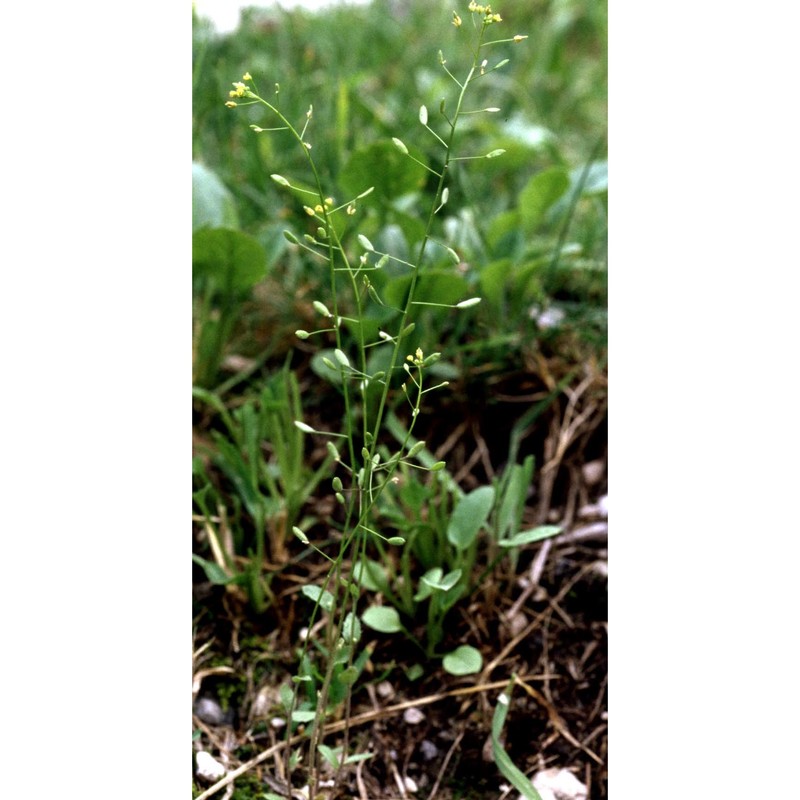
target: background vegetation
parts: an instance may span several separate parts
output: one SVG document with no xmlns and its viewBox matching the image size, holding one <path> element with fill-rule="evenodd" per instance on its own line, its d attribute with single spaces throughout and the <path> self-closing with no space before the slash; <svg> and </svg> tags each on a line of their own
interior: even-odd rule
<svg viewBox="0 0 800 800">
<path fill-rule="evenodd" d="M 372 688 L 387 679 L 408 697 L 451 689 L 453 676 L 475 674 L 468 660 L 440 660 L 469 641 L 499 678 L 534 672 L 543 647 L 584 671 L 571 688 L 543 692 L 550 717 L 599 720 L 605 705 L 604 591 L 588 568 L 602 556 L 596 549 L 556 544 L 548 562 L 542 531 L 569 533 L 585 508 L 606 492 L 606 478 L 586 466 L 604 462 L 606 450 L 606 364 L 607 221 L 605 4 L 575 0 L 503 0 L 503 35 L 527 34 L 526 42 L 499 46 L 493 56 L 512 59 L 508 67 L 486 77 L 470 105 L 500 107 L 501 112 L 471 116 L 458 134 L 467 152 L 507 151 L 500 157 L 453 170 L 449 201 L 434 235 L 460 255 L 459 264 L 429 256 L 420 296 L 447 304 L 478 295 L 484 300 L 467 314 L 433 306 L 418 317 L 409 347 L 443 354 L 430 373 L 450 386 L 427 397 L 415 435 L 425 442 L 422 463 L 447 462 L 435 475 L 404 469 L 399 492 L 380 504 L 387 535 L 402 535 L 409 543 L 401 558 L 376 545 L 360 582 L 372 599 L 373 641 L 357 664 L 359 676 Z M 425 231 L 417 209 L 434 190 L 424 169 L 401 157 L 390 139 L 400 137 L 421 162 L 436 163 L 438 142 L 422 135 L 417 113 L 422 102 L 432 111 L 452 90 L 436 56 L 441 49 L 455 74 L 463 54 L 447 3 L 374 1 L 371 5 L 312 13 L 250 9 L 236 33 L 217 38 L 202 19 L 195 19 L 193 43 L 194 325 L 194 451 L 195 670 L 197 695 L 218 702 L 236 736 L 235 747 L 207 722 L 195 717 L 195 739 L 206 749 L 244 762 L 272 735 L 268 720 L 288 710 L 279 689 L 298 668 L 297 634 L 307 622 L 325 562 L 290 534 L 298 526 L 320 548 L 340 528 L 326 442 L 294 426 L 297 419 L 318 430 L 339 430 L 344 410 L 335 377 L 324 365 L 333 341 L 298 339 L 294 331 L 321 327 L 313 301 L 326 292 L 327 271 L 283 235 L 313 234 L 316 227 L 301 210 L 305 199 L 276 185 L 269 175 L 308 176 L 303 154 L 278 135 L 255 135 L 249 125 L 268 125 L 260 107 L 225 109 L 231 83 L 249 71 L 263 96 L 277 96 L 286 118 L 299 121 L 314 104 L 313 151 L 324 184 L 339 203 L 374 185 L 376 190 L 346 245 L 355 246 L 356 231 L 397 258 L 408 258 Z M 604 732 L 588 747 L 553 751 L 543 724 L 537 746 L 544 763 L 590 768 L 596 796 L 605 796 Z M 515 639 L 508 612 L 520 612 L 525 575 L 539 581 L 544 595 L 531 592 L 527 613 L 567 615 L 506 658 L 504 648 Z M 401 298 L 408 284 L 402 269 L 389 266 L 373 279 L 383 298 Z M 507 730 L 509 752 L 521 767 L 537 748 L 514 727 L 513 712 Z M 387 443 L 401 439 L 408 424 L 408 403 L 396 397 L 386 432 Z M 436 796 L 470 796 L 454 764 Z M 362 323 L 373 335 L 392 318 L 392 310 L 375 307 Z M 492 715 L 484 713 L 461 736 L 492 730 Z M 392 778 L 370 767 L 379 790 L 391 792 Z M 559 640 L 559 623 L 571 634 Z"/>
</svg>

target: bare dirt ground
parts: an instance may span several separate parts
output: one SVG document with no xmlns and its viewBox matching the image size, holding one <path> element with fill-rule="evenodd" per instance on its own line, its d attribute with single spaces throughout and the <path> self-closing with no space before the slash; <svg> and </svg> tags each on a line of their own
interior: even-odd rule
<svg viewBox="0 0 800 800">
<path fill-rule="evenodd" d="M 488 798 L 517 797 L 492 760 L 490 733 L 493 711 L 512 674 L 517 676 L 504 733 L 504 744 L 515 765 L 528 775 L 553 767 L 568 769 L 585 787 L 585 798 L 607 798 L 607 606 L 607 570 L 606 380 L 603 371 L 588 363 L 569 388 L 522 434 L 520 455 L 534 454 L 536 467 L 525 519 L 526 524 L 559 523 L 563 531 L 557 538 L 525 547 L 514 570 L 498 566 L 477 594 L 448 621 L 448 638 L 454 647 L 467 638 L 483 652 L 483 671 L 461 678 L 445 673 L 437 661 L 418 677 L 407 675 L 413 655 L 402 637 L 370 633 L 371 657 L 353 695 L 349 749 L 373 754 L 371 758 L 343 770 L 337 787 L 323 796 L 364 800 Z M 280 727 L 279 685 L 286 683 L 295 669 L 298 638 L 303 622 L 299 588 L 317 580 L 324 566 L 306 560 L 284 564 L 272 585 L 277 602 L 257 618 L 239 593 L 207 583 L 200 569 L 194 574 L 194 749 L 211 753 L 230 773 L 243 767 L 240 778 L 206 795 L 213 781 L 196 778 L 195 797 L 254 798 L 283 787 L 285 728 Z M 498 473 L 508 455 L 508 434 L 517 420 L 556 385 L 558 366 L 541 362 L 533 368 L 491 379 L 485 401 L 467 388 L 430 414 L 426 437 L 465 489 L 484 484 Z M 341 735 L 334 731 L 327 740 L 333 747 Z"/>
</svg>

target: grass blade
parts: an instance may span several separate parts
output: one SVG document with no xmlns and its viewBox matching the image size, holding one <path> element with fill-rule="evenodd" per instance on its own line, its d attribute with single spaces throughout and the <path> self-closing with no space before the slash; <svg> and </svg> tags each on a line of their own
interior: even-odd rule
<svg viewBox="0 0 800 800">
<path fill-rule="evenodd" d="M 513 677 L 506 689 L 498 698 L 498 702 L 493 716 L 491 737 L 492 741 L 492 748 L 495 762 L 503 776 L 528 800 L 542 800 L 539 794 L 528 779 L 514 764 L 500 742 L 500 735 L 504 726 L 514 685 Z"/>
</svg>

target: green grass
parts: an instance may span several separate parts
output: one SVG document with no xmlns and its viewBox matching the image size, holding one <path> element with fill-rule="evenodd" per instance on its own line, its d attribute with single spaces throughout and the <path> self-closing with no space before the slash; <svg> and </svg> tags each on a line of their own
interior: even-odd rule
<svg viewBox="0 0 800 800">
<path fill-rule="evenodd" d="M 249 11 L 237 33 L 216 39 L 195 18 L 193 87 L 194 231 L 193 251 L 195 460 L 194 471 L 195 563 L 209 582 L 245 598 L 255 616 L 280 612 L 275 588 L 286 568 L 314 567 L 314 580 L 301 591 L 308 626 L 326 624 L 295 653 L 294 692 L 285 686 L 282 710 L 293 728 L 311 721 L 308 768 L 318 781 L 316 753 L 332 758 L 318 731 L 330 711 L 349 714 L 352 689 L 371 655 L 362 642 L 363 626 L 385 636 L 407 636 L 425 669 L 464 675 L 480 671 L 485 653 L 449 631 L 453 610 L 481 597 L 486 584 L 515 578 L 522 550 L 559 530 L 522 524 L 535 467 L 532 455 L 518 452 L 523 434 L 580 379 L 581 364 L 605 364 L 607 189 L 605 138 L 605 6 L 586 2 L 507 2 L 501 24 L 485 26 L 487 50 L 470 51 L 467 8 L 462 29 L 450 24 L 452 8 L 429 2 L 332 9 L 320 15 Z M 434 418 L 451 407 L 468 409 L 478 395 L 491 415 L 494 380 L 530 380 L 530 363 L 555 362 L 534 404 L 509 421 L 504 466 L 478 486 L 464 487 L 424 441 Z M 519 34 L 527 39 L 490 44 Z"/>
</svg>

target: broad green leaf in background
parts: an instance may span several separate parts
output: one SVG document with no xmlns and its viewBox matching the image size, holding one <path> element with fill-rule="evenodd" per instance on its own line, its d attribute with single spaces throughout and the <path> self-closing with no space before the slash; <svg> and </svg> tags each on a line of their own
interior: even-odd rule
<svg viewBox="0 0 800 800">
<path fill-rule="evenodd" d="M 195 281 L 210 281 L 215 290 L 226 294 L 246 292 L 265 277 L 267 268 L 266 255 L 263 248 L 256 239 L 239 231 L 223 228 L 208 229 L 204 228 L 193 233 L 193 277 Z"/>
<path fill-rule="evenodd" d="M 482 486 L 461 498 L 454 509 L 447 528 L 447 537 L 449 542 L 457 548 L 461 550 L 468 548 L 473 542 L 482 526 L 486 523 L 495 499 L 495 489 L 491 486 Z"/>
<path fill-rule="evenodd" d="M 415 602 L 420 602 L 432 595 L 434 591 L 440 591 L 447 592 L 457 584 L 461 577 L 463 571 L 459 568 L 449 573 L 443 577 L 443 571 L 441 567 L 435 567 L 428 570 L 421 578 L 418 586 L 418 590 L 414 598 Z"/>
<path fill-rule="evenodd" d="M 366 559 L 362 559 L 354 566 L 353 573 L 353 580 L 366 590 L 375 592 L 380 591 L 384 591 L 387 586 L 386 570 L 384 566 L 374 560 Z"/>
<path fill-rule="evenodd" d="M 400 632 L 402 628 L 399 615 L 395 608 L 383 606 L 372 606 L 366 609 L 362 615 L 362 619 L 363 623 L 374 630 L 384 633 L 393 633 Z"/>
<path fill-rule="evenodd" d="M 570 182 L 567 171 L 559 167 L 552 167 L 533 176 L 520 193 L 518 203 L 522 227 L 527 234 L 532 234 L 542 221 L 546 212 L 568 189 Z"/>
<path fill-rule="evenodd" d="M 302 587 L 302 593 L 316 603 L 319 598 L 319 604 L 324 610 L 329 612 L 333 609 L 334 603 L 334 597 L 330 592 L 322 590 L 321 587 L 313 585 L 307 585 Z"/>
<path fill-rule="evenodd" d="M 216 228 L 222 227 L 229 228 L 239 228 L 238 216 L 232 195 L 214 172 L 199 163 L 192 163 L 192 213 L 193 231 L 203 227 Z"/>
<path fill-rule="evenodd" d="M 336 367 L 336 358 L 332 347 L 317 351 L 312 357 L 311 362 L 311 367 L 315 374 L 333 384 L 338 386 L 342 384 L 342 377 L 341 370 Z M 326 362 L 326 360 L 334 365 L 332 369 Z"/>
<path fill-rule="evenodd" d="M 474 674 L 480 671 L 482 667 L 482 657 L 480 652 L 474 647 L 467 645 L 463 645 L 445 656 L 443 660 L 443 666 L 446 671 L 453 675 L 460 676 Z"/>
<path fill-rule="evenodd" d="M 354 197 L 374 185 L 376 199 L 387 202 L 408 193 L 421 189 L 425 182 L 428 173 L 426 169 L 399 151 L 391 141 L 378 141 L 360 148 L 353 153 L 339 175 L 339 183 L 345 197 Z M 423 163 L 427 162 L 425 155 L 413 148 L 409 148 L 412 154 Z"/>
<path fill-rule="evenodd" d="M 462 573 L 462 569 L 457 569 L 442 577 L 439 575 L 431 575 L 428 573 L 422 577 L 422 581 L 435 590 L 447 591 L 455 585 L 461 577 Z"/>
<path fill-rule="evenodd" d="M 464 299 L 469 290 L 469 286 L 465 278 L 449 270 L 431 269 L 422 273 L 418 280 L 415 296 L 419 301 L 454 305 Z M 402 308 L 413 277 L 409 273 L 401 277 L 391 280 L 386 286 L 383 293 L 384 301 L 395 308 Z M 442 249 L 442 256 L 446 256 Z"/>
<path fill-rule="evenodd" d="M 479 278 L 482 296 L 486 297 L 488 303 L 496 309 L 502 309 L 509 287 L 510 277 L 513 266 L 511 259 L 505 258 L 490 263 L 481 269 Z"/>
</svg>

